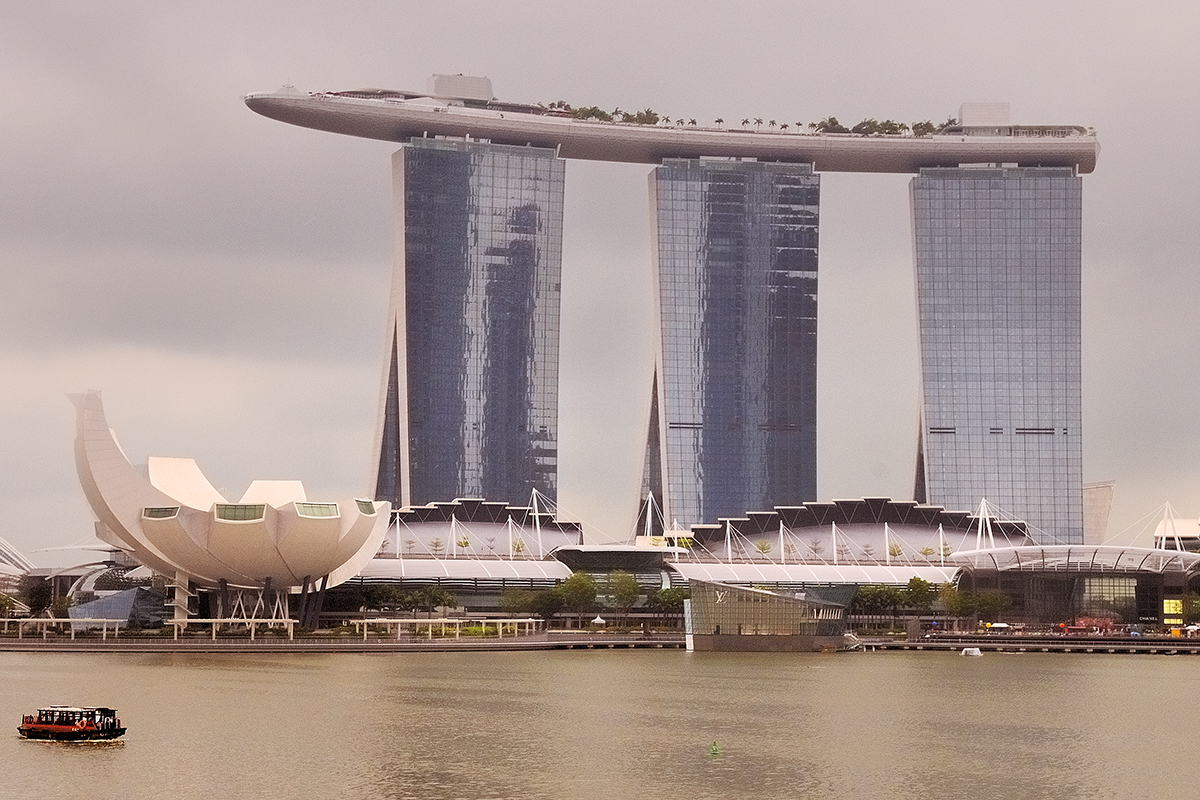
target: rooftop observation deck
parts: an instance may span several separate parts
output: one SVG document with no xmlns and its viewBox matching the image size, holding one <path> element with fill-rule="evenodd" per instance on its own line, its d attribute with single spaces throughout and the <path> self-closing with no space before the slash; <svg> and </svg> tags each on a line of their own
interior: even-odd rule
<svg viewBox="0 0 1200 800">
<path fill-rule="evenodd" d="M 596 121 L 574 119 L 568 114 L 537 106 L 434 98 L 417 93 L 381 90 L 305 93 L 286 86 L 277 92 L 250 93 L 243 98 L 249 109 L 270 118 L 299 126 L 359 137 L 398 142 L 422 136 L 465 138 L 509 145 L 555 148 L 561 157 L 614 162 L 657 164 L 668 158 L 737 158 L 812 164 L 817 171 L 880 173 L 915 173 L 926 167 L 954 167 L 969 164 L 1070 167 L 1082 174 L 1093 172 L 1100 149 L 1095 136 L 1087 128 L 1067 125 L 1033 126 L 1013 125 L 987 129 L 951 128 L 930 136 L 837 134 Z"/>
</svg>

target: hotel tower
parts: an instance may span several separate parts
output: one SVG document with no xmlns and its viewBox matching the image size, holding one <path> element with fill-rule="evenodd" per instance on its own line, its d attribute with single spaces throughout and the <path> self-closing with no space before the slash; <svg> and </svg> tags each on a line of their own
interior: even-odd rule
<svg viewBox="0 0 1200 800">
<path fill-rule="evenodd" d="M 667 159 L 649 177 L 655 240 L 653 272 L 658 341 L 642 497 L 653 496 L 662 509 L 662 523 L 687 526 L 777 505 L 792 505 L 816 499 L 816 389 L 817 249 L 820 181 L 810 165 L 731 160 Z"/>
<path fill-rule="evenodd" d="M 375 497 L 388 500 L 397 508 L 468 496 L 516 503 L 528 501 L 533 489 L 554 500 L 557 488 L 557 411 L 564 162 L 550 149 L 415 137 L 393 155 L 393 273 L 377 440 Z"/>
</svg>

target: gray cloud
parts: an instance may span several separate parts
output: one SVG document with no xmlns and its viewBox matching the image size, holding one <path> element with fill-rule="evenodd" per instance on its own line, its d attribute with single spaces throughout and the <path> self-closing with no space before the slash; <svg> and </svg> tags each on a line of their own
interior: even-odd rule
<svg viewBox="0 0 1200 800">
<path fill-rule="evenodd" d="M 968 100 L 1009 100 L 1017 121 L 1095 125 L 1103 147 L 1098 171 L 1085 179 L 1085 471 L 1087 479 L 1117 479 L 1114 533 L 1170 499 L 1181 513 L 1197 515 L 1197 325 L 1200 171 L 1191 134 L 1200 124 L 1194 93 L 1200 15 L 1191 4 L 1008 3 L 1003 10 L 960 3 L 691 3 L 685 15 L 666 4 L 631 3 L 273 4 L 39 3 L 0 7 L 0 235 L 0 497 L 11 512 L 0 534 L 26 550 L 81 540 L 91 529 L 71 463 L 72 412 L 63 392 L 104 388 L 112 420 L 130 454 L 192 455 L 233 494 L 254 477 L 300 477 L 318 494 L 365 491 L 389 269 L 389 146 L 284 126 L 249 113 L 239 95 L 289 82 L 309 91 L 367 86 L 418 87 L 435 70 L 489 74 L 502 98 L 655 108 L 674 117 L 810 121 L 826 116 L 941 120 Z M 905 177 L 828 175 L 822 180 L 819 495 L 910 494 L 918 378 Z M 649 347 L 649 239 L 645 168 L 575 163 L 569 167 L 563 291 L 562 504 L 609 536 L 626 536 L 641 460 Z"/>
</svg>

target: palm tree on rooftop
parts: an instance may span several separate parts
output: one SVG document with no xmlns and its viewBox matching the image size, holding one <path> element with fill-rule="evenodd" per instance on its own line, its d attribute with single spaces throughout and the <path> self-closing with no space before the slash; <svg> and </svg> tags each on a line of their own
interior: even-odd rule
<svg viewBox="0 0 1200 800">
<path fill-rule="evenodd" d="M 688 122 L 689 126 L 693 126 L 693 127 L 697 126 L 697 120 L 694 118 L 690 118 Z"/>
<path fill-rule="evenodd" d="M 770 120 L 768 124 L 771 129 L 773 129 L 777 126 L 777 122 L 773 119 L 771 120 Z"/>
<path fill-rule="evenodd" d="M 789 128 L 789 124 L 787 123 L 783 123 L 779 126 L 781 131 L 785 131 Z"/>
<path fill-rule="evenodd" d="M 760 128 L 763 122 L 763 118 L 755 118 L 754 122 L 756 129 Z"/>
<path fill-rule="evenodd" d="M 750 122 L 749 118 L 743 118 L 741 122 L 741 123 L 743 127 L 747 126 Z"/>
<path fill-rule="evenodd" d="M 671 122 L 671 118 L 668 116 L 663 116 L 662 120 L 664 124 L 668 124 Z"/>
<path fill-rule="evenodd" d="M 724 122 L 723 118 L 718 117 L 714 121 L 714 122 L 717 127 L 721 127 L 722 126 Z"/>
</svg>

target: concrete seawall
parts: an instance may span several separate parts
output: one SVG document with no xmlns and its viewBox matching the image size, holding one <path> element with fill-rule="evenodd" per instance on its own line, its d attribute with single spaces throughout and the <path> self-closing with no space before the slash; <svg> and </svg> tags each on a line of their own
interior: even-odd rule
<svg viewBox="0 0 1200 800">
<path fill-rule="evenodd" d="M 683 649 L 684 635 L 631 635 L 542 633 L 528 636 L 482 639 L 369 637 L 365 642 L 361 637 L 300 637 L 290 641 L 281 637 L 260 637 L 253 641 L 243 637 L 187 637 L 176 640 L 153 637 L 124 637 L 105 640 L 62 637 L 33 638 L 0 637 L 0 652 L 157 653 L 389 653 L 622 649 Z"/>
</svg>

